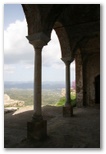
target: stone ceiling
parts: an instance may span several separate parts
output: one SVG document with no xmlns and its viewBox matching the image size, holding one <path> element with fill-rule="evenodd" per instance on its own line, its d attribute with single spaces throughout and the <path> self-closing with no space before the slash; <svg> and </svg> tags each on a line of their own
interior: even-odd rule
<svg viewBox="0 0 106 154">
<path fill-rule="evenodd" d="M 100 5 L 98 4 L 23 4 L 22 6 L 25 14 L 28 25 L 28 34 L 29 36 L 34 34 L 36 35 L 41 32 L 45 34 L 46 36 L 50 38 L 51 36 L 51 31 L 54 29 L 56 32 L 59 39 L 63 58 L 68 56 L 73 57 L 78 48 L 85 50 L 90 50 L 91 48 L 96 49 L 94 50 L 100 49 Z"/>
</svg>

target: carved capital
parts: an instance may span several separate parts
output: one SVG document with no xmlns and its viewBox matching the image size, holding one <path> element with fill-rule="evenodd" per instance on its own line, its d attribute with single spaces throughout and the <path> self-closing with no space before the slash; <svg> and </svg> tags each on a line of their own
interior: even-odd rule
<svg viewBox="0 0 106 154">
<path fill-rule="evenodd" d="M 36 48 L 41 48 L 46 45 L 47 45 L 47 44 L 50 40 L 50 38 L 42 32 L 34 34 L 27 36 L 26 36 L 29 41 L 29 43 L 33 45 L 35 49 Z"/>
<path fill-rule="evenodd" d="M 71 57 L 64 57 L 60 59 L 67 65 L 71 65 L 70 64 L 73 60 L 73 58 Z"/>
</svg>

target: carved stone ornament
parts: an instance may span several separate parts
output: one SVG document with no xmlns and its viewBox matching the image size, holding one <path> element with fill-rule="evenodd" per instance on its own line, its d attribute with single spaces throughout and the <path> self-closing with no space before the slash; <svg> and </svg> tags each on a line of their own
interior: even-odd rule
<svg viewBox="0 0 106 154">
<path fill-rule="evenodd" d="M 47 45 L 47 44 L 50 40 L 50 38 L 42 32 L 34 34 L 27 36 L 26 36 L 29 41 L 30 45 L 31 44 L 36 48 L 41 48 L 46 45 Z"/>
</svg>

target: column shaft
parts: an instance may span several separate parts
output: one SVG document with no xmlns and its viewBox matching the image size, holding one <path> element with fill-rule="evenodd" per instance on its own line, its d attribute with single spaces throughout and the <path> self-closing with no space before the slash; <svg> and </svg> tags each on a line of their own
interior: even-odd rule
<svg viewBox="0 0 106 154">
<path fill-rule="evenodd" d="M 34 113 L 33 118 L 35 118 L 42 115 L 41 110 L 41 88 L 42 90 L 41 86 L 42 88 L 41 84 L 42 72 L 42 56 L 41 51 L 42 53 L 42 48 L 35 48 L 35 54 L 34 69 Z"/>
<path fill-rule="evenodd" d="M 70 63 L 66 63 L 66 101 L 65 106 L 70 106 L 71 105 L 70 102 L 71 104 L 70 100 L 71 102 L 70 95 Z"/>
</svg>

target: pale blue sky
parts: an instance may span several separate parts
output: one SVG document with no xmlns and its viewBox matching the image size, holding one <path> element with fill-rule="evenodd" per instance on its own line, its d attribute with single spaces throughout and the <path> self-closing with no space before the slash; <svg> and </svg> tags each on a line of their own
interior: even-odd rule
<svg viewBox="0 0 106 154">
<path fill-rule="evenodd" d="M 24 13 L 20 4 L 5 4 L 4 7 L 4 81 L 33 81 L 34 77 L 33 72 L 34 55 L 34 51 L 33 46 L 29 44 L 28 40 L 26 39 L 27 33 L 27 27 L 25 18 Z M 43 48 L 42 55 L 42 81 L 65 81 L 65 66 L 63 62 L 61 60 L 61 54 L 59 42 L 57 37 L 54 31 L 53 31 L 51 36 L 51 40 L 48 44 L 48 45 Z M 71 71 L 71 80 L 74 80 L 75 77 L 74 72 L 74 66 L 73 64 Z"/>
<path fill-rule="evenodd" d="M 18 19 L 22 21 L 25 17 L 21 6 L 20 4 L 16 4 L 10 5 L 12 4 L 8 5 L 10 4 L 4 4 L 4 29 L 5 29 L 10 25 L 8 24 L 12 23 Z"/>
</svg>

